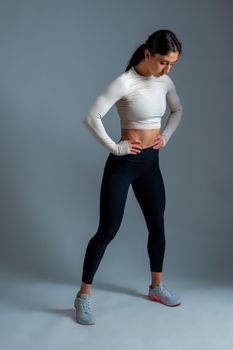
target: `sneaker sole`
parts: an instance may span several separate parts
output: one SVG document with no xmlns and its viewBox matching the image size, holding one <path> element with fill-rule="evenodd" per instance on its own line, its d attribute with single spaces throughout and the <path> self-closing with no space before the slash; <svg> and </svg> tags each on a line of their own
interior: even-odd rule
<svg viewBox="0 0 233 350">
<path fill-rule="evenodd" d="M 176 304 L 168 304 L 163 301 L 158 297 L 150 295 L 149 294 L 148 298 L 150 301 L 154 301 L 170 307 L 173 307 L 181 305 L 181 302 L 180 302 Z"/>
</svg>

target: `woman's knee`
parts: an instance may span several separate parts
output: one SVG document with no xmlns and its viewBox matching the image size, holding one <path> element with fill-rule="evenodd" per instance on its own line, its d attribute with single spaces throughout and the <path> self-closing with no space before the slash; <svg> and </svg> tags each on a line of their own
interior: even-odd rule
<svg viewBox="0 0 233 350">
<path fill-rule="evenodd" d="M 107 227 L 103 228 L 99 228 L 97 231 L 97 232 L 93 238 L 94 239 L 100 241 L 105 244 L 107 244 L 111 242 L 114 238 L 115 237 L 118 230 L 116 227 Z"/>
</svg>

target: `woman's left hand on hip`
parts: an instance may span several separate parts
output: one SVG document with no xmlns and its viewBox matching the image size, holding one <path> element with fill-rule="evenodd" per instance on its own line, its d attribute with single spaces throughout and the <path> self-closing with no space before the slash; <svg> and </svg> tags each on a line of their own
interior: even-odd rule
<svg viewBox="0 0 233 350">
<path fill-rule="evenodd" d="M 165 142 L 163 136 L 161 135 L 159 135 L 155 138 L 154 143 L 153 145 L 152 145 L 154 149 L 158 149 L 163 147 L 165 146 Z"/>
</svg>

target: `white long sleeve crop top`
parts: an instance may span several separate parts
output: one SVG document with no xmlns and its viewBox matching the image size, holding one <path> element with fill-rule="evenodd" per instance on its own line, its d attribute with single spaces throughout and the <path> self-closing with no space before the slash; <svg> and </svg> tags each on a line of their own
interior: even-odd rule
<svg viewBox="0 0 233 350">
<path fill-rule="evenodd" d="M 144 76 L 136 72 L 133 66 L 127 71 L 122 73 L 113 80 L 95 100 L 82 121 L 88 128 L 94 137 L 106 148 L 111 152 L 117 155 L 122 155 L 130 153 L 129 145 L 127 140 L 122 140 L 117 143 L 112 140 L 107 133 L 101 120 L 115 103 L 119 115 L 121 128 L 128 129 L 154 129 L 161 128 L 161 119 L 165 112 L 167 103 L 170 110 L 170 114 L 168 118 L 163 131 L 161 134 L 163 136 L 165 145 L 179 124 L 182 114 L 182 106 L 174 84 L 171 78 L 166 74 L 160 77 L 152 76 Z"/>
</svg>

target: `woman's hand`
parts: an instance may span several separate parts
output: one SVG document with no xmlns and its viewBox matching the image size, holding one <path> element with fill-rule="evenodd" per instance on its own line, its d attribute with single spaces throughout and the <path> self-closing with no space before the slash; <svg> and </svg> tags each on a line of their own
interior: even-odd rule
<svg viewBox="0 0 233 350">
<path fill-rule="evenodd" d="M 137 154 L 141 152 L 142 146 L 140 144 L 143 142 L 140 140 L 136 140 L 134 141 L 128 140 L 130 151 L 130 153 L 135 154 Z"/>
<path fill-rule="evenodd" d="M 154 143 L 153 145 L 152 145 L 154 149 L 158 149 L 161 148 L 165 146 L 165 141 L 162 135 L 159 135 L 155 138 Z"/>
</svg>

